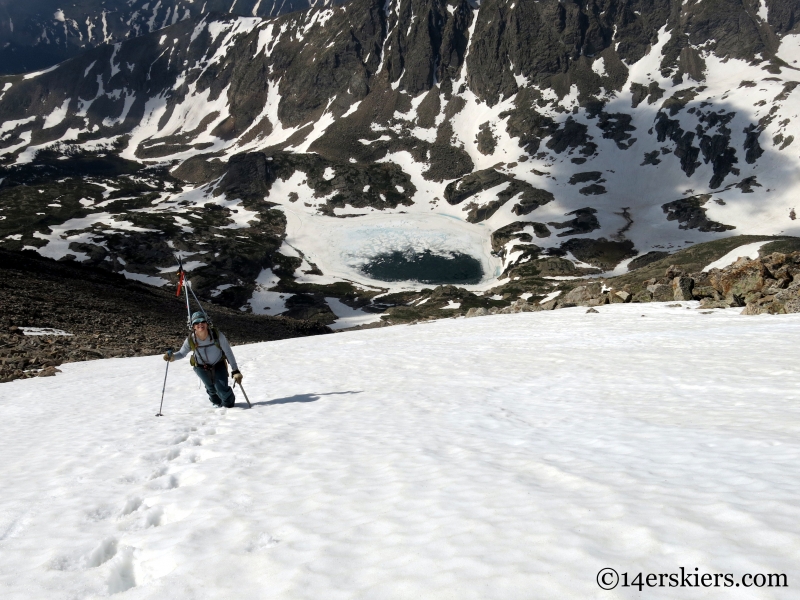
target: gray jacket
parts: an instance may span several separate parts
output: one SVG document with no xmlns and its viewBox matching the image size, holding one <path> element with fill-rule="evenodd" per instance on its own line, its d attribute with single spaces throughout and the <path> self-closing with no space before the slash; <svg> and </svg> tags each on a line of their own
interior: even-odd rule
<svg viewBox="0 0 800 600">
<path fill-rule="evenodd" d="M 212 339 L 212 333 L 209 329 L 209 335 L 206 340 L 201 340 L 197 339 L 194 333 L 190 334 L 193 338 L 197 348 L 195 352 L 196 361 L 198 366 L 209 365 L 214 365 L 222 359 L 223 352 L 231 367 L 232 371 L 237 371 L 238 369 L 234 355 L 226 338 L 221 332 L 218 332 L 219 349 Z M 189 338 L 187 338 L 180 349 L 173 354 L 174 360 L 179 360 L 191 353 Z"/>
</svg>

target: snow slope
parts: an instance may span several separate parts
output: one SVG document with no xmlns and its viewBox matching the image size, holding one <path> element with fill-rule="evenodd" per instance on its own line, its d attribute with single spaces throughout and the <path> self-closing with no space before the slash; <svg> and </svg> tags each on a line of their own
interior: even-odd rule
<svg viewBox="0 0 800 600">
<path fill-rule="evenodd" d="M 214 410 L 204 398 L 186 361 L 170 367 L 163 418 L 156 419 L 164 366 L 159 357 L 108 360 L 63 365 L 64 373 L 50 379 L 18 381 L 0 386 L 0 596 L 6 599 L 102 597 L 123 591 L 126 598 L 384 598 L 638 598 L 634 589 L 599 590 L 594 577 L 605 566 L 627 573 L 676 573 L 682 567 L 704 573 L 786 573 L 789 588 L 648 589 L 647 598 L 797 598 L 800 551 L 800 455 L 795 340 L 800 331 L 799 315 L 743 317 L 731 311 L 704 312 L 652 304 L 604 306 L 593 316 L 580 309 L 454 320 L 238 347 L 236 351 L 254 409 Z"/>
</svg>

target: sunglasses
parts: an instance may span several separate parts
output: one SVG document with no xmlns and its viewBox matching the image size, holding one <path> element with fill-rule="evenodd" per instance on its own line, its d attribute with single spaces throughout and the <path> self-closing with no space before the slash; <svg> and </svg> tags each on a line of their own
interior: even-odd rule
<svg viewBox="0 0 800 600">
<path fill-rule="evenodd" d="M 195 327 L 202 325 L 207 325 L 207 322 L 204 321 L 193 324 L 195 325 L 192 326 Z"/>
</svg>

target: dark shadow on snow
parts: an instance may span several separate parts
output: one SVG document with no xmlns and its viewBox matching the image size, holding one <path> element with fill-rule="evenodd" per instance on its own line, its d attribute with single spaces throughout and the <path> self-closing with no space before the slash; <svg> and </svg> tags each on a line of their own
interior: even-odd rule
<svg viewBox="0 0 800 600">
<path fill-rule="evenodd" d="M 322 396 L 343 395 L 363 393 L 360 391 L 344 391 L 346 392 L 314 393 L 302 394 L 260 402 L 253 402 L 252 406 L 265 405 L 274 405 L 292 403 L 296 402 L 301 403 L 313 402 L 319 400 Z"/>
</svg>

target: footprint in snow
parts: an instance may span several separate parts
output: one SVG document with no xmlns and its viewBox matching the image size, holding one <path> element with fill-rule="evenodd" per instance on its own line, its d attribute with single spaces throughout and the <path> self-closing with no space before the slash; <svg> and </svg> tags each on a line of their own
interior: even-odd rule
<svg viewBox="0 0 800 600">
<path fill-rule="evenodd" d="M 177 478 L 173 475 L 168 476 L 159 478 L 152 481 L 148 484 L 148 487 L 153 490 L 161 490 L 166 491 L 174 489 L 180 486 Z"/>
<path fill-rule="evenodd" d="M 147 462 L 154 463 L 171 461 L 180 456 L 182 448 L 174 447 L 163 451 L 149 453 L 141 455 L 141 459 Z"/>
<path fill-rule="evenodd" d="M 133 549 L 126 547 L 119 552 L 112 565 L 110 575 L 108 581 L 108 588 L 109 594 L 117 594 L 128 590 L 136 586 L 133 559 Z"/>
<path fill-rule="evenodd" d="M 143 502 L 141 498 L 137 497 L 132 497 L 127 499 L 120 513 L 120 517 L 126 516 L 136 511 L 142 506 Z"/>
<path fill-rule="evenodd" d="M 92 522 L 98 522 L 106 520 L 113 516 L 116 512 L 114 507 L 110 505 L 103 505 L 86 512 L 86 520 Z"/>
<path fill-rule="evenodd" d="M 154 507 L 148 511 L 146 517 L 145 516 L 144 528 L 154 527 L 158 527 L 161 523 L 164 511 L 161 507 Z"/>
<path fill-rule="evenodd" d="M 114 537 L 103 540 L 86 558 L 86 568 L 95 568 L 109 561 L 117 554 L 118 548 L 118 542 Z"/>
<path fill-rule="evenodd" d="M 184 442 L 189 438 L 189 434 L 182 434 L 175 437 L 170 441 L 169 445 L 176 445 L 180 444 Z"/>
<path fill-rule="evenodd" d="M 76 571 L 92 569 L 100 566 L 112 559 L 117 554 L 118 548 L 118 540 L 112 536 L 102 541 L 88 552 L 77 552 L 71 555 L 61 555 L 54 558 L 48 564 L 48 569 L 59 571 Z"/>
<path fill-rule="evenodd" d="M 168 470 L 168 466 L 160 466 L 152 472 L 148 479 L 152 481 L 166 474 Z"/>
<path fill-rule="evenodd" d="M 276 539 L 267 533 L 261 532 L 258 537 L 250 542 L 245 549 L 248 553 L 260 552 L 280 544 L 280 540 Z"/>
</svg>

